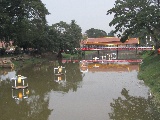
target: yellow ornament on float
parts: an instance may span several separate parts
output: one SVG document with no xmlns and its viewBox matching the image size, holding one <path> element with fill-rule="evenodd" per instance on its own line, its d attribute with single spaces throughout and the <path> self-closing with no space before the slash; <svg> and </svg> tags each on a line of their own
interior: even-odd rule
<svg viewBox="0 0 160 120">
<path fill-rule="evenodd" d="M 22 99 L 22 95 L 23 96 L 21 92 L 20 92 L 18 97 L 21 99 Z"/>
<path fill-rule="evenodd" d="M 21 83 L 22 79 L 21 81 L 21 75 L 18 75 L 18 83 Z"/>
</svg>

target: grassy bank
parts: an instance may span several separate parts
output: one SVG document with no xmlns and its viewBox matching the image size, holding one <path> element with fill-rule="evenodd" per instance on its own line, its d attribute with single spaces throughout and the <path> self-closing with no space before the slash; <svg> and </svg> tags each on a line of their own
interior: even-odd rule
<svg viewBox="0 0 160 120">
<path fill-rule="evenodd" d="M 51 55 L 43 56 L 31 56 L 27 55 L 23 56 L 23 59 L 17 60 L 12 60 L 13 64 L 14 62 L 15 68 L 19 67 L 23 67 L 22 66 L 24 67 L 27 66 L 31 64 L 41 64 L 42 62 L 46 62 L 55 60 L 56 59 L 56 55 L 54 54 L 49 54 Z"/>
<path fill-rule="evenodd" d="M 140 80 L 144 80 L 144 83 L 148 86 L 149 86 L 154 97 L 157 102 L 160 103 L 160 55 L 153 54 L 153 52 L 145 52 L 144 54 L 143 52 L 142 59 L 143 57 L 143 62 L 140 67 L 140 71 L 139 72 L 138 77 Z"/>
<path fill-rule="evenodd" d="M 66 59 L 82 59 L 82 55 L 83 57 L 82 53 L 80 54 L 68 54 L 62 53 L 63 58 Z M 85 51 L 85 55 L 93 54 L 95 51 Z"/>
</svg>

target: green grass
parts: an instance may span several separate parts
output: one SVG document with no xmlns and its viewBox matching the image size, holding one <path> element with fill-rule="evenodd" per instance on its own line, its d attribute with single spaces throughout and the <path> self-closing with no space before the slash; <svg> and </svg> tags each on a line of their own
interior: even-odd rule
<svg viewBox="0 0 160 120">
<path fill-rule="evenodd" d="M 75 59 L 73 58 L 77 59 L 81 59 L 82 58 L 82 54 L 81 56 L 82 52 L 81 54 L 70 54 L 62 53 L 63 58 L 71 59 L 71 58 Z M 96 51 L 85 51 L 85 55 L 92 54 Z"/>
<path fill-rule="evenodd" d="M 70 58 L 74 59 L 72 58 L 79 59 L 82 57 L 80 55 L 76 54 L 68 54 L 62 53 L 63 58 L 70 59 L 72 59 Z"/>
<path fill-rule="evenodd" d="M 155 96 L 155 100 L 159 103 L 160 103 L 160 55 L 151 54 L 147 52 L 146 53 L 142 55 L 143 59 L 143 63 L 141 64 L 140 69 L 138 76 L 139 79 L 144 80 L 145 84 L 150 87 L 151 90 L 153 95 Z"/>
<path fill-rule="evenodd" d="M 77 57 L 77 55 L 74 55 L 62 53 L 63 58 L 68 58 L 73 57 Z"/>
<path fill-rule="evenodd" d="M 85 51 L 85 53 L 86 55 L 95 53 L 95 51 Z"/>
<path fill-rule="evenodd" d="M 19 60 L 17 61 L 15 60 L 11 62 L 13 62 L 15 67 L 20 67 L 21 65 L 26 66 L 32 64 L 40 63 L 46 60 L 42 58 L 34 58 L 36 57 L 28 59 L 27 59 L 23 61 Z"/>
</svg>

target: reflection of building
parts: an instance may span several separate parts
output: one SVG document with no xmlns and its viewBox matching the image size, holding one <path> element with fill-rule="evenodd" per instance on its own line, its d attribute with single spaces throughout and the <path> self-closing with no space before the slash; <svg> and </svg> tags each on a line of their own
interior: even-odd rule
<svg viewBox="0 0 160 120">
<path fill-rule="evenodd" d="M 88 62 L 86 61 L 80 61 L 79 63 L 81 73 L 82 72 L 88 72 Z"/>
<path fill-rule="evenodd" d="M 65 82 L 66 80 L 66 71 L 65 67 L 61 66 L 56 67 L 58 68 L 54 68 L 54 80 L 59 83 L 61 82 Z"/>
<path fill-rule="evenodd" d="M 137 64 L 107 64 L 95 63 L 97 64 L 93 63 L 89 63 L 91 64 L 88 64 L 88 71 L 93 72 L 123 72 L 121 71 L 126 72 L 127 72 L 135 70 L 138 71 L 139 69 L 139 65 Z M 100 67 L 95 67 L 95 65 L 98 66 Z"/>
<path fill-rule="evenodd" d="M 12 98 L 13 98 L 17 100 L 27 99 L 28 98 L 29 90 L 27 89 L 12 89 Z"/>
<path fill-rule="evenodd" d="M 12 98 L 17 99 L 15 100 L 20 100 L 28 98 L 29 90 L 26 88 L 28 88 L 28 84 L 27 77 L 26 77 L 20 75 L 16 76 L 16 77 L 11 79 L 13 83 L 11 83 L 15 85 L 12 85 Z"/>
</svg>

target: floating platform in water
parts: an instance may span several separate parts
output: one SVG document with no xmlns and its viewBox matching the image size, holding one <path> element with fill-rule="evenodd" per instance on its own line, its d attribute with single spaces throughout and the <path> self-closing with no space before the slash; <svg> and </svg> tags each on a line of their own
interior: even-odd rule
<svg viewBox="0 0 160 120">
<path fill-rule="evenodd" d="M 25 77 L 23 76 L 19 75 L 10 79 L 13 81 L 14 81 L 14 86 L 11 87 L 14 89 L 23 89 L 28 88 L 27 77 Z"/>
</svg>

